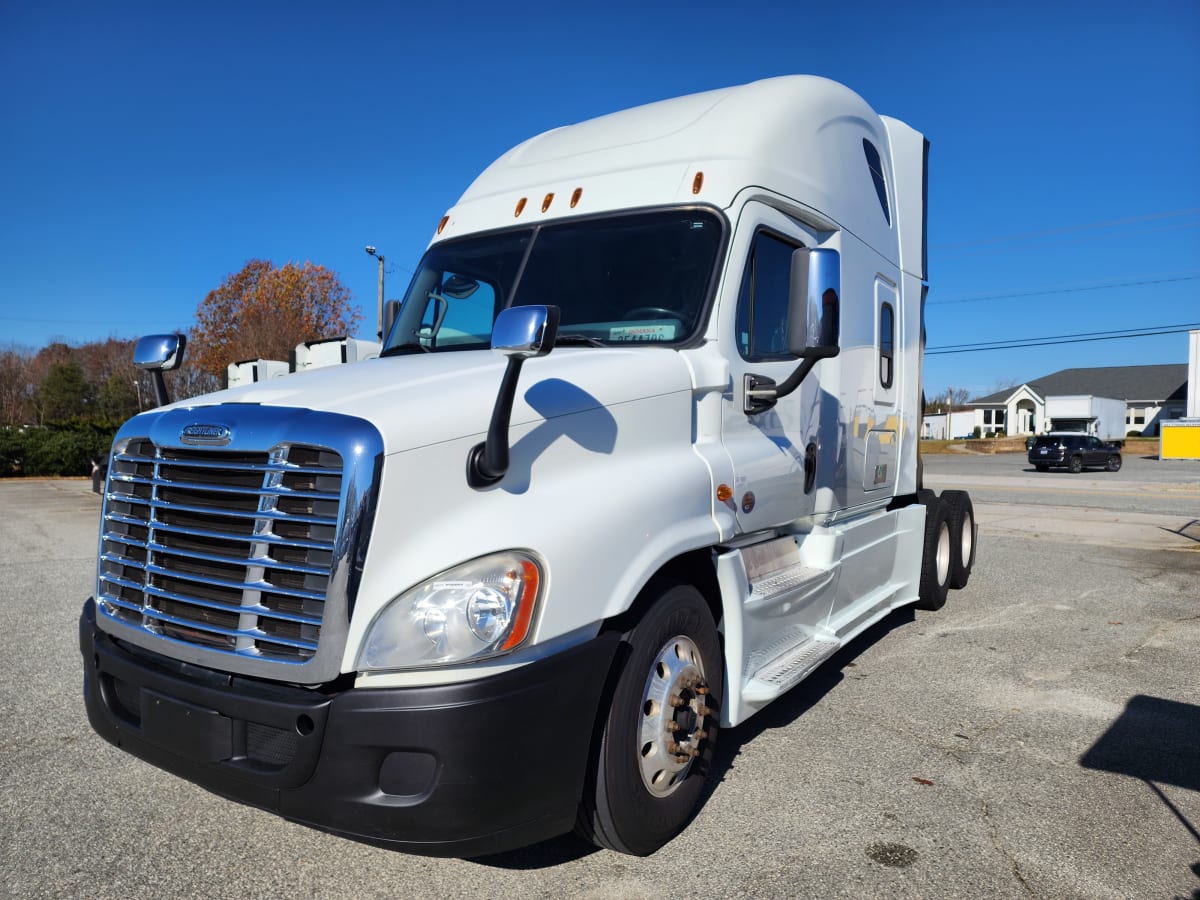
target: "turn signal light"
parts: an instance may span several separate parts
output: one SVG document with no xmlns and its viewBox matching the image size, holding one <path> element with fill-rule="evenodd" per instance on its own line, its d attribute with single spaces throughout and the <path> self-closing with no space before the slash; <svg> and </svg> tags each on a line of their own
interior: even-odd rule
<svg viewBox="0 0 1200 900">
<path fill-rule="evenodd" d="M 513 573 L 522 582 L 521 600 L 511 634 L 501 648 L 504 652 L 521 644 L 527 636 L 532 618 L 534 605 L 538 596 L 539 582 L 538 568 L 531 561 L 523 560 L 520 565 L 520 573 Z"/>
<path fill-rule="evenodd" d="M 716 494 L 718 500 L 722 502 L 728 501 L 732 498 L 733 494 L 732 488 L 725 484 L 720 484 L 717 489 Z"/>
</svg>

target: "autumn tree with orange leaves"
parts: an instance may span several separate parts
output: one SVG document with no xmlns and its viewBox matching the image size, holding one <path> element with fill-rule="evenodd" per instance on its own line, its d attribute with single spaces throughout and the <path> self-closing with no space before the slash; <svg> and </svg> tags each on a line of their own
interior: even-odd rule
<svg viewBox="0 0 1200 900">
<path fill-rule="evenodd" d="M 361 312 L 351 304 L 351 294 L 333 271 L 309 262 L 300 265 L 290 262 L 277 268 L 270 261 L 254 259 L 248 262 L 242 270 L 227 277 L 221 285 L 206 296 L 197 309 L 196 323 L 190 332 L 187 351 L 194 366 L 212 375 L 221 375 L 229 363 L 257 358 L 287 360 L 291 351 L 301 342 L 353 334 L 362 317 Z"/>
</svg>

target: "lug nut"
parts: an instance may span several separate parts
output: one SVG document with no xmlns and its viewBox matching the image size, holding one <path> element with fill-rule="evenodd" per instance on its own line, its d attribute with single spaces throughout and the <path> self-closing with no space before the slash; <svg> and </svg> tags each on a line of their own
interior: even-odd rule
<svg viewBox="0 0 1200 900">
<path fill-rule="evenodd" d="M 672 694 L 667 701 L 668 706 L 675 708 L 680 706 L 683 702 L 681 698 L 676 694 Z"/>
<path fill-rule="evenodd" d="M 679 724 L 673 720 L 666 722 L 665 727 L 668 732 L 677 732 L 680 728 Z"/>
<path fill-rule="evenodd" d="M 703 717 L 708 715 L 711 711 L 705 704 L 699 704 L 695 709 L 696 715 Z"/>
</svg>

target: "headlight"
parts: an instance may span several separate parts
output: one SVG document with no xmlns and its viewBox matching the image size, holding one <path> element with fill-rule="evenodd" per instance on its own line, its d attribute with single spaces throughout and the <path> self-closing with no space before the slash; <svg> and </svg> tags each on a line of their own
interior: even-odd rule
<svg viewBox="0 0 1200 900">
<path fill-rule="evenodd" d="M 486 556 L 446 571 L 397 597 L 380 613 L 369 629 L 358 663 L 359 670 L 391 670 L 462 662 L 506 653 L 522 644 L 530 632 L 542 577 L 540 566 L 530 555 L 511 551 Z"/>
</svg>

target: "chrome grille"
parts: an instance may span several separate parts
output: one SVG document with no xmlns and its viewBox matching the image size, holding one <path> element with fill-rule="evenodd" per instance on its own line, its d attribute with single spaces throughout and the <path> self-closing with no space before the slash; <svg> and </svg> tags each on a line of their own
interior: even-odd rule
<svg viewBox="0 0 1200 900">
<path fill-rule="evenodd" d="M 116 621 L 169 640 L 225 654 L 284 663 L 305 663 L 317 653 L 338 551 L 338 533 L 343 501 L 343 456 L 335 451 L 315 446 L 282 443 L 265 452 L 163 447 L 142 436 L 119 441 L 111 460 L 101 534 L 98 595 L 101 611 Z"/>
</svg>

